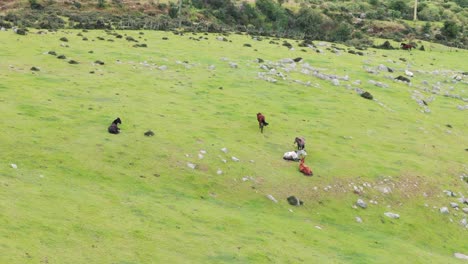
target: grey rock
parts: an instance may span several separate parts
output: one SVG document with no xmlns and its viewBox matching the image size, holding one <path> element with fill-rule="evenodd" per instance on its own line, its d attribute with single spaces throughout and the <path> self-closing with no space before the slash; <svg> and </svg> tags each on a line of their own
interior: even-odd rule
<svg viewBox="0 0 468 264">
<path fill-rule="evenodd" d="M 464 227 L 468 228 L 468 222 L 466 218 L 463 218 L 460 222 L 460 224 Z"/>
<path fill-rule="evenodd" d="M 444 214 L 448 214 L 449 212 L 448 208 L 447 207 L 444 207 L 440 208 L 440 213 Z"/>
<path fill-rule="evenodd" d="M 458 199 L 459 202 L 463 204 L 468 204 L 468 198 L 466 198 L 462 197 Z"/>
<path fill-rule="evenodd" d="M 267 198 L 276 203 L 278 203 L 278 202 L 273 196 L 269 194 L 268 196 L 267 194 Z"/>
<path fill-rule="evenodd" d="M 189 168 L 194 169 L 196 168 L 196 165 L 192 163 L 188 162 L 187 165 Z"/>
<path fill-rule="evenodd" d="M 385 213 L 384 214 L 384 215 L 390 218 L 397 219 L 401 218 L 400 217 L 400 216 L 401 215 L 390 212 L 387 212 Z"/>
<path fill-rule="evenodd" d="M 450 206 L 453 208 L 457 208 L 460 206 L 456 203 L 452 202 L 450 202 Z"/>
<path fill-rule="evenodd" d="M 466 207 L 462 209 L 463 212 L 467 214 L 468 214 L 468 207 Z"/>
<path fill-rule="evenodd" d="M 16 164 L 10 164 L 11 168 L 16 169 L 18 168 Z"/>
<path fill-rule="evenodd" d="M 356 205 L 357 205 L 362 208 L 365 208 L 363 209 L 367 208 L 367 204 L 361 199 L 358 199 L 356 203 Z"/>
<path fill-rule="evenodd" d="M 468 260 L 468 255 L 467 255 L 460 253 L 454 253 L 454 257 L 459 259 Z"/>
<path fill-rule="evenodd" d="M 447 196 L 452 197 L 456 197 L 456 194 L 453 192 L 449 190 L 445 190 L 443 191 Z"/>
<path fill-rule="evenodd" d="M 359 217 L 355 217 L 356 222 L 361 223 L 364 221 Z"/>
</svg>

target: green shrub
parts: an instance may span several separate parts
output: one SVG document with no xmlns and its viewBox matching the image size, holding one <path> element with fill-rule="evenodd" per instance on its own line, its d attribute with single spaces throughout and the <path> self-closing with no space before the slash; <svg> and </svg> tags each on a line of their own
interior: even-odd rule
<svg viewBox="0 0 468 264">
<path fill-rule="evenodd" d="M 455 21 L 445 21 L 444 24 L 443 28 L 441 29 L 441 33 L 445 36 L 450 39 L 456 38 L 460 31 L 460 28 Z"/>
</svg>

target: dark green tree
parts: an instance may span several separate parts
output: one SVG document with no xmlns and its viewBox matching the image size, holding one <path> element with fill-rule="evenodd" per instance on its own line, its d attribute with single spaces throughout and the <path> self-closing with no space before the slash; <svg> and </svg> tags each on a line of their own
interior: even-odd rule
<svg viewBox="0 0 468 264">
<path fill-rule="evenodd" d="M 460 31 L 460 28 L 455 21 L 445 21 L 444 24 L 443 28 L 441 30 L 442 34 L 448 38 L 451 39 L 456 38 Z"/>
</svg>

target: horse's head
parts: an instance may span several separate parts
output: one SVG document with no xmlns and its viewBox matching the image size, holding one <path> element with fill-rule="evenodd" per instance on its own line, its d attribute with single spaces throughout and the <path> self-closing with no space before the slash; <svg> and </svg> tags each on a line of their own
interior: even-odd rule
<svg viewBox="0 0 468 264">
<path fill-rule="evenodd" d="M 121 124 L 121 120 L 119 117 L 112 122 L 115 124 Z"/>
</svg>

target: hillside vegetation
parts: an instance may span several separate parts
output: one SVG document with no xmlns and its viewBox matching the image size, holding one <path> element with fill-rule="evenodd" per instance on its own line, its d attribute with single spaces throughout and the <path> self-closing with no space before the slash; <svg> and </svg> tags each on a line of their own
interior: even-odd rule
<svg viewBox="0 0 468 264">
<path fill-rule="evenodd" d="M 457 263 L 454 253 L 468 254 L 466 214 L 468 190 L 468 147 L 466 51 L 423 42 L 426 51 L 383 50 L 370 48 L 362 51 L 332 43 L 315 41 L 304 47 L 300 41 L 234 34 L 189 34 L 154 31 L 63 30 L 48 32 L 32 29 L 24 36 L 9 30 L 0 32 L 0 59 L 1 142 L 0 165 L 0 263 L 387 263 Z M 283 153 L 295 149 L 293 141 L 296 136 L 306 137 L 307 164 L 312 167 L 315 176 L 307 177 L 298 172 L 298 162 L 282 160 Z M 120 135 L 108 134 L 107 127 L 117 116 L 122 119 Z M 261 135 L 255 114 L 263 112 L 270 124 Z M 305 203 L 301 206 L 290 206 L 285 198 L 295 195 Z M 405 70 L 411 71 L 410 83 L 394 80 L 399 76 L 407 76 Z M 365 91 L 372 93 L 373 101 L 359 95 Z M 359 198 L 368 205 L 365 210 L 356 204 Z M 399 214 L 399 219 L 389 218 L 385 213 Z M 155 133 L 151 138 L 143 135 L 149 129 Z M 384 44 L 384 40 L 376 40 L 376 45 Z M 439 212 L 447 206 L 448 214 Z"/>
<path fill-rule="evenodd" d="M 398 0 L 385 1 L 377 0 L 359 1 L 301 1 L 265 0 L 247 1 L 225 0 L 158 1 L 128 0 L 29 0 L 27 1 L 5 1 L 0 4 L 0 27 L 30 27 L 53 30 L 66 28 L 85 29 L 181 30 L 193 32 L 242 32 L 254 35 L 285 37 L 304 40 L 320 40 L 344 43 L 353 46 L 366 47 L 371 45 L 369 37 L 379 37 L 394 40 L 398 42 L 410 42 L 416 39 L 421 39 L 464 49 L 468 46 L 467 30 L 465 26 L 468 22 L 467 0 L 445 1 L 418 1 L 417 12 L 417 21 L 413 21 L 414 17 L 414 9 L 413 2 Z"/>
</svg>

